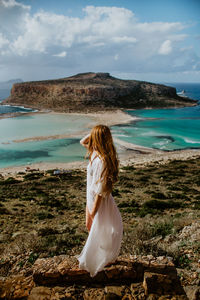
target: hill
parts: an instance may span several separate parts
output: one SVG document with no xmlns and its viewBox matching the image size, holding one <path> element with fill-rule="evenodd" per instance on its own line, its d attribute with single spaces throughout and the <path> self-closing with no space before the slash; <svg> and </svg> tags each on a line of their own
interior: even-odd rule
<svg viewBox="0 0 200 300">
<path fill-rule="evenodd" d="M 15 83 L 12 88 L 10 97 L 3 101 L 3 104 L 20 105 L 26 106 L 38 109 L 49 109 L 55 111 L 66 112 L 95 111 L 119 108 L 124 108 L 129 109 L 151 107 L 175 107 L 192 106 L 196 104 L 196 101 L 178 96 L 175 88 L 159 84 L 133 80 L 123 80 L 112 77 L 109 73 L 82 73 L 74 76 L 61 79 L 29 82 Z"/>
</svg>

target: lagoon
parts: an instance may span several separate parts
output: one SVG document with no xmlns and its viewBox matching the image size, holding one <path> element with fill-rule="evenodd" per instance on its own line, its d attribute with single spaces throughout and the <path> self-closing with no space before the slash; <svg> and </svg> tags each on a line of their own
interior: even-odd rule
<svg viewBox="0 0 200 300">
<path fill-rule="evenodd" d="M 64 138 L 40 140 L 41 137 L 44 137 L 60 135 L 74 135 L 81 134 L 82 130 L 87 130 L 87 126 L 91 119 L 86 116 L 69 115 L 61 114 L 36 114 L 32 115 L 25 115 L 13 118 L 1 119 L 0 122 L 0 168 L 43 162 L 65 162 L 80 161 L 84 159 L 85 151 L 79 144 L 79 138 Z M 35 138 L 39 136 L 38 140 L 28 141 L 25 139 Z M 26 141 L 22 142 L 24 138 L 25 140 Z M 18 140 L 21 142 L 16 142 Z"/>
</svg>

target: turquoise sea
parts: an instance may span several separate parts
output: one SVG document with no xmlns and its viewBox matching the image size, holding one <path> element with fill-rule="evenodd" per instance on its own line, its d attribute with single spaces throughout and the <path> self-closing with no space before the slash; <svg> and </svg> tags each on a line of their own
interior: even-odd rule
<svg viewBox="0 0 200 300">
<path fill-rule="evenodd" d="M 139 117 L 141 120 L 129 124 L 125 126 L 113 126 L 114 135 L 123 140 L 132 143 L 148 147 L 165 150 L 190 149 L 200 148 L 200 105 L 198 105 L 198 106 L 173 109 L 145 109 L 128 111 L 129 114 Z M 199 100 L 199 104 L 200 104 L 200 84 L 183 84 L 168 84 L 175 87 L 176 87 L 178 93 L 185 89 L 185 95 L 193 99 Z"/>
<path fill-rule="evenodd" d="M 11 166 L 23 165 L 40 162 L 65 162 L 80 161 L 84 159 L 85 151 L 79 144 L 79 138 L 70 138 L 34 141 L 27 141 L 18 143 L 13 141 L 39 136 L 47 136 L 61 134 L 67 134 L 80 132 L 83 128 L 87 128 L 90 119 L 86 117 L 81 117 L 71 116 L 42 114 L 26 115 L 29 110 L 19 107 L 0 106 L 0 114 L 17 111 L 23 114 L 15 118 L 0 119 L 0 168 Z M 166 151 L 178 149 L 200 148 L 200 106 L 173 109 L 164 109 L 136 110 L 128 111 L 128 113 L 140 117 L 139 121 L 124 125 L 114 126 L 112 128 L 113 135 L 123 140 L 131 143 L 154 148 L 161 149 Z M 193 99 L 200 100 L 200 84 L 189 84 L 185 83 L 177 84 L 171 83 L 167 85 L 176 87 L 178 93 L 185 89 L 185 95 Z M 0 99 L 4 98 L 3 93 L 8 95 L 9 91 L 5 92 L 0 90 Z"/>
</svg>

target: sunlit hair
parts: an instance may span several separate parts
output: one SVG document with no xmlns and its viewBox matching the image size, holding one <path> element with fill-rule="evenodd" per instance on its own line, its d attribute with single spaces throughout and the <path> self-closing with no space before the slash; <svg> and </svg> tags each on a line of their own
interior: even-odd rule
<svg viewBox="0 0 200 300">
<path fill-rule="evenodd" d="M 104 167 L 100 178 L 103 182 L 105 186 L 106 190 L 111 191 L 114 183 L 118 180 L 119 164 L 115 147 L 113 143 L 113 141 L 111 133 L 109 127 L 104 125 L 96 125 L 92 130 L 90 135 L 88 147 L 89 157 L 90 161 L 93 151 L 94 151 L 98 154 L 103 161 Z"/>
</svg>

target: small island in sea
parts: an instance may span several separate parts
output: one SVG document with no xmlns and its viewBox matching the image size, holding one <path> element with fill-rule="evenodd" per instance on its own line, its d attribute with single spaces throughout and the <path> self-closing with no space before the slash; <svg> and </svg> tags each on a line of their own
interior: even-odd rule
<svg viewBox="0 0 200 300">
<path fill-rule="evenodd" d="M 10 97 L 4 100 L 1 104 L 18 105 L 41 110 L 45 109 L 60 112 L 93 112 L 117 109 L 153 108 L 195 106 L 197 101 L 193 100 L 177 95 L 175 87 L 172 87 L 143 81 L 131 80 L 124 80 L 112 77 L 109 73 L 84 73 L 73 76 L 60 79 L 17 83 L 13 84 Z"/>
</svg>

